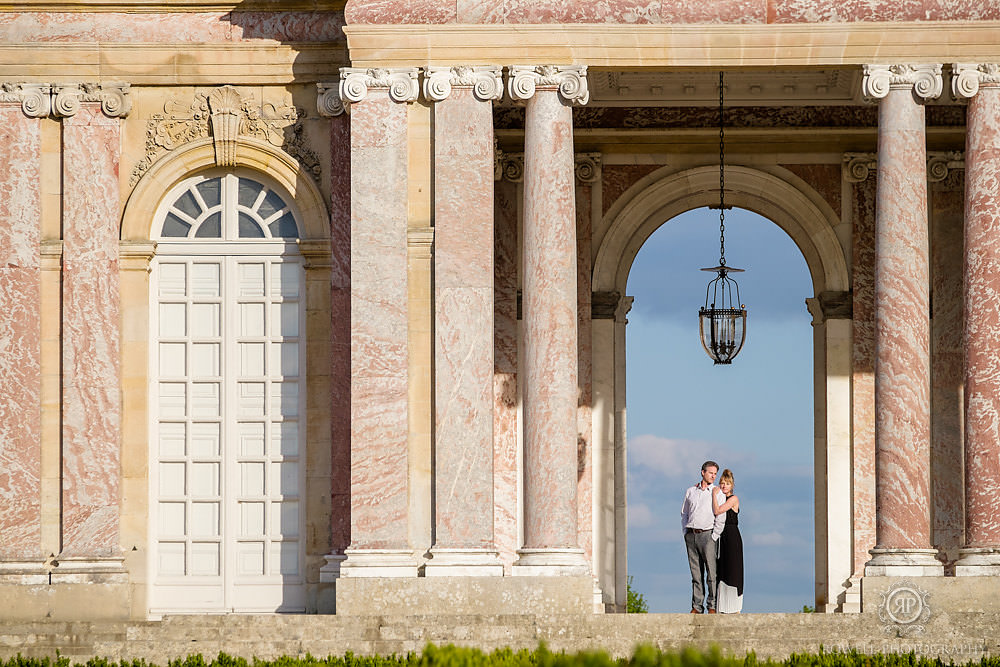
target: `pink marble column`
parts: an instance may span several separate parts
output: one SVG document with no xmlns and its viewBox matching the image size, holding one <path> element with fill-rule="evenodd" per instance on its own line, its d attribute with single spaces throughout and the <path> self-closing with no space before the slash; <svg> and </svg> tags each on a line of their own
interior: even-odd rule
<svg viewBox="0 0 1000 667">
<path fill-rule="evenodd" d="M 574 188 L 574 159 L 571 104 L 587 102 L 586 67 L 511 67 L 510 91 L 514 99 L 527 100 L 525 138 L 522 313 L 525 367 L 523 371 L 524 485 L 524 543 L 513 569 L 515 575 L 586 574 L 590 571 L 577 540 L 577 414 L 578 390 L 576 222 Z"/>
<path fill-rule="evenodd" d="M 70 86 L 56 89 L 55 112 L 63 117 L 63 258 L 62 327 L 63 345 L 62 506 L 63 526 L 59 571 L 117 569 L 122 557 L 119 541 L 121 457 L 119 227 L 120 214 L 119 155 L 121 148 L 121 116 L 128 111 L 127 87 L 97 91 Z"/>
<path fill-rule="evenodd" d="M 966 540 L 956 567 L 956 575 L 1000 575 L 1000 358 L 996 355 L 1000 345 L 1000 215 L 997 209 L 997 185 L 1000 180 L 1000 68 L 997 64 L 977 65 L 960 64 L 953 67 L 953 89 L 957 95 L 969 98 L 966 141 L 965 270 L 964 312 L 965 316 L 965 448 Z"/>
<path fill-rule="evenodd" d="M 425 97 L 434 102 L 434 370 L 435 374 L 434 475 L 434 544 L 424 571 L 427 576 L 472 575 L 503 575 L 503 570 L 494 542 L 493 519 L 493 244 L 494 240 L 493 209 L 494 152 L 492 101 L 503 94 L 499 67 L 429 67 L 425 79 Z"/>
<path fill-rule="evenodd" d="M 41 545 L 41 382 L 40 277 L 41 204 L 40 181 L 41 137 L 38 116 L 47 115 L 49 106 L 48 85 L 21 85 L 0 94 L 0 144 L 4 157 L 0 164 L 0 258 L 0 376 L 0 478 L 0 574 L 39 568 L 44 556 Z"/>
<path fill-rule="evenodd" d="M 338 84 L 319 84 L 317 106 L 321 115 L 330 118 L 330 225 L 331 257 L 330 386 L 331 467 L 330 474 L 331 500 L 330 506 L 331 536 L 330 552 L 325 557 L 327 564 L 320 570 L 321 581 L 331 581 L 340 576 L 340 565 L 345 558 L 344 551 L 350 544 L 351 494 L 351 275 L 351 170 L 350 120 L 341 101 Z"/>
<path fill-rule="evenodd" d="M 350 104 L 351 186 L 351 234 L 350 275 L 351 297 L 351 546 L 346 551 L 347 559 L 341 566 L 341 576 L 416 576 L 416 566 L 408 538 L 408 425 L 407 186 L 407 104 L 417 98 L 416 70 L 363 70 L 344 67 L 340 87 L 341 99 Z"/>
<path fill-rule="evenodd" d="M 518 273 L 518 186 L 523 176 L 523 156 L 504 156 L 501 161 L 496 187 L 494 257 L 494 460 L 494 538 L 506 574 L 510 574 L 519 544 L 517 516 L 518 510 L 518 389 L 517 385 L 518 345 L 517 289 Z"/>
<path fill-rule="evenodd" d="M 930 464 L 929 297 L 927 195 L 924 110 L 915 97 L 929 98 L 941 94 L 940 65 L 936 66 L 870 66 L 865 69 L 865 96 L 879 98 L 878 158 L 875 242 L 875 301 L 876 345 L 875 385 L 876 427 L 876 544 L 865 570 L 867 576 L 942 575 L 943 569 L 930 542 Z"/>
</svg>

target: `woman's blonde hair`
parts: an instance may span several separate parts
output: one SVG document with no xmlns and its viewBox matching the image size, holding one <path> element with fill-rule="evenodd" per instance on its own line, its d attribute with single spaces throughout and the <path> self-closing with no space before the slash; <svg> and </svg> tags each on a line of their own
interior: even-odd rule
<svg viewBox="0 0 1000 667">
<path fill-rule="evenodd" d="M 720 482 L 720 486 L 723 481 L 728 481 L 732 485 L 731 492 L 735 491 L 735 486 L 733 474 L 731 470 L 727 468 L 721 473 Z"/>
</svg>

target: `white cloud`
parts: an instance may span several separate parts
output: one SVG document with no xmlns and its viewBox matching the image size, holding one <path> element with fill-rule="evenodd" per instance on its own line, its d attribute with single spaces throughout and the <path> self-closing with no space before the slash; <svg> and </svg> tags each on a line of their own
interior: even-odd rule
<svg viewBox="0 0 1000 667">
<path fill-rule="evenodd" d="M 644 434 L 628 438 L 628 452 L 630 468 L 639 473 L 655 473 L 671 479 L 690 479 L 692 484 L 698 480 L 702 464 L 707 460 L 716 460 L 723 468 L 732 467 L 745 463 L 749 457 L 745 454 L 732 452 L 723 446 L 711 442 L 670 438 L 649 434 Z"/>
<path fill-rule="evenodd" d="M 643 503 L 629 504 L 627 509 L 628 513 L 628 525 L 629 529 L 633 529 L 649 527 L 654 525 L 654 516 L 652 511 L 649 506 Z"/>
<path fill-rule="evenodd" d="M 780 546 L 786 543 L 785 535 L 777 531 L 772 531 L 767 533 L 751 535 L 750 543 L 756 546 Z"/>
</svg>

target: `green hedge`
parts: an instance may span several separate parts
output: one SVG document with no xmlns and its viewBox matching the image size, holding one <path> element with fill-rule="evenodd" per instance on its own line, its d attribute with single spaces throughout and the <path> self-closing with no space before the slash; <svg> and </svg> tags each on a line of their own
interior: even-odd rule
<svg viewBox="0 0 1000 667">
<path fill-rule="evenodd" d="M 166 667 L 941 667 L 955 663 L 908 654 L 864 654 L 856 652 L 821 652 L 817 654 L 795 654 L 782 661 L 760 660 L 751 652 L 744 658 L 726 657 L 717 650 L 706 652 L 690 649 L 677 652 L 664 652 L 647 645 L 637 647 L 631 658 L 613 659 L 603 652 L 553 653 L 543 645 L 535 650 L 519 650 L 503 649 L 488 653 L 470 648 L 428 645 L 422 653 L 411 653 L 401 656 L 358 656 L 351 653 L 319 659 L 307 654 L 304 658 L 282 657 L 272 661 L 254 659 L 249 661 L 222 653 L 210 661 L 199 654 L 169 661 Z M 118 662 L 100 658 L 74 663 L 64 656 L 49 658 L 27 658 L 19 656 L 0 662 L 0 667 L 160 667 L 156 664 L 140 660 Z M 1000 656 L 962 663 L 968 667 L 1000 667 Z"/>
</svg>

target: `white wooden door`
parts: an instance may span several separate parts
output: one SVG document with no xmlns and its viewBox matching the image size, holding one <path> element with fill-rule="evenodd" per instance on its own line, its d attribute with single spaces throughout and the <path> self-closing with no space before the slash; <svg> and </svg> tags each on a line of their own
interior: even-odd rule
<svg viewBox="0 0 1000 667">
<path fill-rule="evenodd" d="M 252 243 L 240 242 L 248 207 L 233 204 L 242 179 L 220 177 L 220 224 L 211 210 L 202 211 L 201 223 L 215 226 L 204 242 L 163 241 L 153 266 L 152 373 L 151 504 L 151 614 L 175 611 L 244 612 L 301 611 L 305 610 L 303 528 L 304 278 L 300 255 L 286 242 L 268 241 L 266 231 Z M 192 225 L 187 237 L 196 238 L 198 224 Z"/>
</svg>

